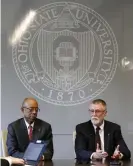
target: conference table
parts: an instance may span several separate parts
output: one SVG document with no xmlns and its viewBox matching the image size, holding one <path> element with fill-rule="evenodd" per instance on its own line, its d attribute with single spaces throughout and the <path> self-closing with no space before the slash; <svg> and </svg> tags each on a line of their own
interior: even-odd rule
<svg viewBox="0 0 133 166">
<path fill-rule="evenodd" d="M 65 159 L 58 159 L 60 160 L 56 160 L 44 162 L 43 161 L 38 164 L 38 166 L 117 166 L 115 165 L 110 164 L 110 162 L 106 162 L 106 161 L 102 163 L 102 162 L 95 161 L 90 163 L 79 164 L 75 163 L 75 160 Z M 122 165 L 120 166 L 133 166 L 133 160 L 129 160 L 131 161 L 120 161 L 120 165 L 118 166 Z"/>
</svg>

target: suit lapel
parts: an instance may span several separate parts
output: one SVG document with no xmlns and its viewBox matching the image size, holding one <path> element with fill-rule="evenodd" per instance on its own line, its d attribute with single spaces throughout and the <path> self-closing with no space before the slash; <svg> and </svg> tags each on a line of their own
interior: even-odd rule
<svg viewBox="0 0 133 166">
<path fill-rule="evenodd" d="M 22 137 L 21 137 L 23 142 L 26 144 L 30 143 L 29 142 L 28 131 L 24 120 L 23 118 L 20 125 L 21 129 L 21 133 Z"/>
<path fill-rule="evenodd" d="M 104 128 L 104 147 L 105 151 L 107 151 L 108 153 L 109 149 L 110 137 L 110 128 L 107 121 L 105 121 Z"/>
<path fill-rule="evenodd" d="M 95 143 L 95 131 L 93 125 L 91 121 L 89 121 L 88 124 L 87 129 L 89 133 L 90 140 L 90 144 L 93 150 L 95 150 L 95 146 L 96 148 Z"/>
<path fill-rule="evenodd" d="M 40 137 L 41 127 L 40 127 L 38 119 L 36 119 L 34 125 L 32 139 L 34 140 L 38 140 Z"/>
</svg>

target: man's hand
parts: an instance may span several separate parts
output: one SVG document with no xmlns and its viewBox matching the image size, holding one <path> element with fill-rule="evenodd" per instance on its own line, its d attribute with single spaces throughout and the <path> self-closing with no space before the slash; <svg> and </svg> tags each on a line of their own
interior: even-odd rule
<svg viewBox="0 0 133 166">
<path fill-rule="evenodd" d="M 108 153 L 106 152 L 102 152 L 102 158 L 104 158 L 108 157 Z"/>
<path fill-rule="evenodd" d="M 92 158 L 95 159 L 102 159 L 102 150 L 100 150 L 99 145 L 98 143 L 97 145 L 96 152 L 93 153 Z"/>
<path fill-rule="evenodd" d="M 100 151 L 99 144 L 97 144 L 96 152 L 93 153 L 92 158 L 95 159 L 100 159 L 105 158 L 109 155 L 108 154 L 107 152 L 103 152 L 101 149 Z"/>
<path fill-rule="evenodd" d="M 17 158 L 10 156 L 8 157 L 7 156 L 7 160 L 9 158 L 9 160 L 10 160 L 12 164 L 17 164 L 24 165 L 25 163 L 25 161 L 23 159 Z"/>
<path fill-rule="evenodd" d="M 112 159 L 121 159 L 123 155 L 121 154 L 119 149 L 120 147 L 120 145 L 117 145 L 117 146 L 112 157 Z"/>
</svg>

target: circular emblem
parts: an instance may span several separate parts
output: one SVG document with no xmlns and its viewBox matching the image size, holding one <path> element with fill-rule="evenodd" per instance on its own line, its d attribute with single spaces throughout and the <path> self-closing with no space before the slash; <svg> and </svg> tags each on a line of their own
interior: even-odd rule
<svg viewBox="0 0 133 166">
<path fill-rule="evenodd" d="M 97 13 L 93 10 L 81 4 L 69 2 L 58 2 L 43 6 L 37 10 L 37 14 L 34 20 L 26 31 L 17 45 L 13 46 L 12 53 L 13 62 L 17 75 L 26 88 L 35 96 L 47 102 L 60 105 L 73 105 L 85 102 L 95 97 L 105 90 L 115 74 L 118 58 L 118 47 L 116 39 L 112 30 L 106 21 Z"/>
</svg>

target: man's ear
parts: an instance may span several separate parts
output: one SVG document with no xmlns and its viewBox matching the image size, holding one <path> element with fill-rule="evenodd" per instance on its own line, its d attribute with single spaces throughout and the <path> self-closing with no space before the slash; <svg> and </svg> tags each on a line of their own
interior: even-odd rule
<svg viewBox="0 0 133 166">
<path fill-rule="evenodd" d="M 107 111 L 105 111 L 105 116 L 107 116 Z"/>
<path fill-rule="evenodd" d="M 24 112 L 24 108 L 22 107 L 21 106 L 21 111 Z"/>
</svg>

